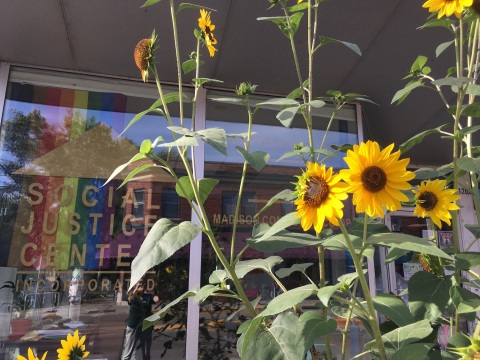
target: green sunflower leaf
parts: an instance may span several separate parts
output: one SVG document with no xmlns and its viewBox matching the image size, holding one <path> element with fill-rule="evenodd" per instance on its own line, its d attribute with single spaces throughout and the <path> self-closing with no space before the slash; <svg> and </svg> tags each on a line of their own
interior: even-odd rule
<svg viewBox="0 0 480 360">
<path fill-rule="evenodd" d="M 185 136 L 198 139 L 206 143 L 227 157 L 227 152 L 226 137 L 225 130 L 221 128 L 210 128 L 202 130 L 196 131 L 192 131 L 186 128 L 181 127 L 177 126 L 169 126 L 168 129 L 176 133 L 185 135 Z"/>
<path fill-rule="evenodd" d="M 290 226 L 295 225 L 299 225 L 301 220 L 301 219 L 296 217 L 296 212 L 292 212 L 288 214 L 287 214 L 278 220 L 270 229 L 266 231 L 260 239 L 257 240 L 261 241 L 267 239 L 272 236 L 276 234 Z"/>
<path fill-rule="evenodd" d="M 414 171 L 415 175 L 415 179 L 424 180 L 439 178 L 443 177 L 451 172 L 451 169 L 436 170 L 429 168 L 420 168 Z"/>
<path fill-rule="evenodd" d="M 439 79 L 432 81 L 432 85 L 433 84 L 437 86 L 445 86 L 460 87 L 472 81 L 474 81 L 474 79 L 466 77 L 444 77 L 446 78 Z"/>
<path fill-rule="evenodd" d="M 403 348 L 409 344 L 417 342 L 432 333 L 433 329 L 430 324 L 428 320 L 421 320 L 421 321 L 401 327 L 383 335 L 382 338 L 386 348 L 392 350 L 397 351 Z M 367 347 L 375 347 L 375 341 L 372 341 L 364 345 Z"/>
<path fill-rule="evenodd" d="M 375 310 L 376 310 L 383 314 L 394 322 L 399 326 L 405 326 L 414 322 L 415 321 L 409 310 L 405 304 L 401 299 L 394 295 L 388 294 L 379 294 L 373 298 L 373 303 Z"/>
<path fill-rule="evenodd" d="M 131 282 L 129 287 L 133 287 L 147 271 L 166 260 L 177 251 L 189 243 L 199 234 L 200 230 L 193 222 L 185 221 L 178 224 L 166 218 L 162 218 L 153 225 L 138 252 L 132 263 Z"/>
<path fill-rule="evenodd" d="M 190 59 L 182 63 L 182 69 L 185 75 L 195 70 L 197 66 L 197 61 L 194 59 Z M 203 61 L 199 61 L 199 64 L 200 66 L 204 64 L 204 62 Z"/>
<path fill-rule="evenodd" d="M 147 169 L 151 168 L 155 168 L 161 167 L 155 164 L 144 164 L 140 165 L 129 173 L 122 182 L 119 186 L 119 188 L 121 187 L 131 180 L 139 173 Z M 163 165 L 162 168 L 164 168 Z"/>
<path fill-rule="evenodd" d="M 140 7 L 144 8 L 142 7 L 147 7 L 155 4 L 161 1 L 162 0 L 148 0 Z"/>
<path fill-rule="evenodd" d="M 199 9 L 203 9 L 211 11 L 217 11 L 214 9 L 205 7 L 205 6 L 195 4 L 187 3 L 184 3 L 180 4 L 177 10 L 177 14 L 178 13 L 183 10 L 189 8 Z"/>
<path fill-rule="evenodd" d="M 289 268 L 283 268 L 278 270 L 275 274 L 276 274 L 278 278 L 284 278 L 290 275 L 295 272 L 300 272 L 304 274 L 307 268 L 313 265 L 313 263 L 304 263 L 302 264 L 295 264 L 293 265 Z"/>
<path fill-rule="evenodd" d="M 243 99 L 239 98 L 229 97 L 209 97 L 208 99 L 212 101 L 225 103 L 234 104 L 238 105 L 243 103 Z"/>
<path fill-rule="evenodd" d="M 270 301 L 266 308 L 257 316 L 267 316 L 276 315 L 286 310 L 295 306 L 309 297 L 315 294 L 318 290 L 317 285 L 311 284 L 292 289 L 279 295 Z"/>
<path fill-rule="evenodd" d="M 264 105 L 287 106 L 299 106 L 300 104 L 299 102 L 293 99 L 287 98 L 273 98 L 275 99 L 270 99 L 256 104 L 257 107 L 266 106 Z"/>
<path fill-rule="evenodd" d="M 456 308 L 458 313 L 462 314 L 469 313 L 474 313 L 480 310 L 480 297 L 476 294 L 468 290 L 468 289 L 457 286 L 452 286 L 450 289 L 450 296 Z"/>
<path fill-rule="evenodd" d="M 441 133 L 442 129 L 443 129 L 449 125 L 450 124 L 444 124 L 436 128 L 427 130 L 420 133 L 414 136 L 402 144 L 401 144 L 399 148 L 402 154 L 403 154 L 409 150 L 415 145 L 421 143 L 426 136 L 437 133 Z"/>
<path fill-rule="evenodd" d="M 393 98 L 392 99 L 391 104 L 395 103 L 396 101 L 398 106 L 414 89 L 415 89 L 419 87 L 423 87 L 424 85 L 421 80 L 412 80 L 414 81 L 408 83 L 404 88 L 396 92 Z"/>
<path fill-rule="evenodd" d="M 480 252 L 462 252 L 464 253 L 460 253 L 455 256 L 456 264 L 456 268 L 460 270 L 467 270 L 472 269 L 478 266 L 480 266 Z"/>
<path fill-rule="evenodd" d="M 275 17 L 261 17 L 256 19 L 259 21 L 270 21 L 276 24 L 282 32 L 287 38 L 293 37 L 298 29 L 300 21 L 303 16 L 303 12 L 297 12 L 289 17 L 289 22 L 285 16 Z M 290 29 L 288 24 L 290 21 Z"/>
<path fill-rule="evenodd" d="M 339 40 L 327 37 L 321 36 L 319 39 L 319 44 L 314 50 L 314 52 L 320 48 L 322 46 L 331 43 L 336 43 L 341 44 L 345 46 L 356 53 L 357 54 L 361 56 L 362 54 L 360 49 L 357 45 L 352 43 Z"/>
<path fill-rule="evenodd" d="M 191 80 L 199 86 L 201 86 L 206 83 L 210 82 L 223 83 L 223 81 L 214 79 L 206 78 L 195 78 Z"/>
<path fill-rule="evenodd" d="M 130 164 L 139 160 L 145 159 L 147 158 L 144 154 L 140 153 L 139 153 L 135 155 L 128 161 L 128 162 L 119 166 L 114 170 L 105 183 L 105 185 L 109 183 L 110 181 L 116 177 L 127 168 Z"/>
<path fill-rule="evenodd" d="M 266 210 L 277 201 L 279 200 L 283 200 L 284 202 L 288 202 L 290 203 L 297 198 L 297 196 L 292 190 L 288 189 L 284 189 L 271 198 L 267 203 L 254 217 L 257 218 L 262 213 Z"/>
<path fill-rule="evenodd" d="M 257 151 L 249 153 L 249 152 L 242 148 L 238 146 L 236 148 L 238 152 L 242 155 L 249 165 L 250 165 L 256 170 L 259 172 L 266 166 L 270 156 L 268 153 L 261 151 Z"/>
<path fill-rule="evenodd" d="M 439 277 L 426 271 L 418 271 L 410 279 L 408 283 L 409 301 L 409 309 L 416 320 L 427 319 L 431 321 L 435 321 L 446 313 L 451 314 L 453 310 L 453 306 L 450 295 L 450 289 L 453 285 L 454 280 L 451 276 Z"/>
<path fill-rule="evenodd" d="M 436 51 L 436 57 L 438 58 L 448 47 L 454 43 L 454 40 L 440 44 L 437 48 Z"/>
<path fill-rule="evenodd" d="M 431 27 L 443 27 L 449 30 L 451 30 L 451 25 L 455 24 L 455 21 L 447 18 L 437 19 L 438 18 L 433 18 L 425 23 L 425 24 L 417 28 L 418 29 L 423 29 Z"/>
<path fill-rule="evenodd" d="M 480 157 L 474 158 L 466 157 L 464 157 L 457 160 L 457 167 L 461 169 L 470 172 L 474 172 L 478 174 L 480 174 Z"/>
<path fill-rule="evenodd" d="M 196 181 L 198 187 L 200 200 L 202 204 L 204 203 L 214 188 L 219 182 L 217 179 L 204 178 Z M 189 177 L 185 176 L 178 180 L 178 184 L 176 184 L 176 191 L 178 195 L 192 201 L 196 202 L 196 201 Z"/>
<path fill-rule="evenodd" d="M 313 311 L 307 311 L 300 316 L 300 317 L 297 321 L 295 332 L 296 335 L 295 340 L 297 352 L 297 359 L 303 359 L 308 351 L 315 343 L 320 338 L 336 331 L 337 327 L 337 322 L 333 319 L 324 319 L 320 313 Z"/>
<path fill-rule="evenodd" d="M 414 62 L 411 67 L 411 72 L 414 73 L 420 71 L 424 67 L 428 60 L 427 56 L 419 55 Z"/>
<path fill-rule="evenodd" d="M 172 142 L 168 143 L 162 143 L 156 146 L 159 147 L 171 147 L 190 146 L 198 146 L 198 142 L 195 137 L 187 136 L 182 136 L 182 137 Z"/>
<path fill-rule="evenodd" d="M 273 267 L 283 262 L 282 258 L 278 256 L 271 256 L 266 259 L 259 259 L 240 261 L 235 265 L 235 271 L 239 279 L 243 278 L 247 274 L 252 271 L 257 270 L 261 270 L 267 273 L 273 273 Z"/>
<path fill-rule="evenodd" d="M 284 109 L 277 114 L 276 117 L 282 124 L 285 128 L 290 128 L 294 118 L 301 106 L 296 106 L 292 107 L 289 107 Z"/>
<path fill-rule="evenodd" d="M 308 2 L 304 2 L 304 3 L 297 4 L 293 6 L 292 6 L 287 9 L 289 13 L 293 13 L 298 11 L 302 11 L 308 8 Z"/>
<path fill-rule="evenodd" d="M 480 104 L 479 102 L 475 102 L 473 103 L 468 105 L 462 108 L 461 113 L 462 116 L 476 117 L 480 117 Z M 455 106 L 455 109 L 451 109 L 453 112 L 456 108 Z"/>
<path fill-rule="evenodd" d="M 453 261 L 452 257 L 434 245 L 431 241 L 419 238 L 414 236 L 401 233 L 382 233 L 380 234 L 375 234 L 367 238 L 367 243 L 374 245 L 384 246 L 394 248 L 399 248 L 404 250 L 408 250 L 420 253 L 436 256 Z"/>
<path fill-rule="evenodd" d="M 150 327 L 154 325 L 166 315 L 170 310 L 170 309 L 181 301 L 187 298 L 192 297 L 196 295 L 196 291 L 187 291 L 187 292 L 183 294 L 179 297 L 162 308 L 160 309 L 152 315 L 146 318 L 143 322 L 142 330 L 148 329 Z"/>
<path fill-rule="evenodd" d="M 204 301 L 206 299 L 212 294 L 221 288 L 217 285 L 215 285 L 207 284 L 198 290 L 197 294 L 195 295 L 194 299 L 196 303 L 200 303 Z"/>
<path fill-rule="evenodd" d="M 318 246 L 325 241 L 307 233 L 302 232 L 298 233 L 285 230 L 280 231 L 274 235 L 262 240 L 256 239 L 260 237 L 269 229 L 268 225 L 252 239 L 247 239 L 248 244 L 254 249 L 264 252 L 271 253 L 279 252 L 286 249 L 299 248 L 303 248 L 307 246 Z"/>
</svg>

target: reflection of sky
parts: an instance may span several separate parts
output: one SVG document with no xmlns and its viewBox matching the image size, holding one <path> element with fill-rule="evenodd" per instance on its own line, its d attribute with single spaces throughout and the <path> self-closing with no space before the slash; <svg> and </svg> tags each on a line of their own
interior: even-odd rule
<svg viewBox="0 0 480 360">
<path fill-rule="evenodd" d="M 82 120 L 93 118 L 95 122 L 105 124 L 113 128 L 112 141 L 123 131 L 133 118 L 135 114 L 96 110 L 90 110 L 29 103 L 7 100 L 5 104 L 3 122 L 10 120 L 14 109 L 26 115 L 34 110 L 38 110 L 52 127 L 64 132 L 64 119 L 71 114 L 80 114 Z M 306 129 L 286 128 L 282 126 L 253 125 L 253 130 L 256 134 L 252 136 L 251 151 L 263 151 L 270 154 L 269 164 L 273 165 L 294 166 L 304 165 L 299 157 L 292 157 L 276 162 L 284 153 L 292 151 L 295 144 L 302 143 L 307 146 L 308 140 Z M 123 135 L 139 147 L 144 138 L 153 141 L 159 136 L 163 137 L 165 142 L 174 141 L 171 131 L 167 129 L 168 124 L 165 118 L 160 116 L 147 114 L 130 127 Z M 227 138 L 227 146 L 228 158 L 209 146 L 205 146 L 205 159 L 210 162 L 226 162 L 243 163 L 243 158 L 234 147 L 239 146 L 243 148 L 243 140 L 239 138 Z M 330 132 L 324 148 L 329 150 L 332 144 L 338 145 L 357 143 L 357 134 Z M 225 129 L 227 134 L 235 134 L 244 133 L 248 130 L 246 124 L 216 121 L 207 121 L 207 127 L 219 127 Z M 343 154 L 338 154 L 337 158 L 331 158 L 326 161 L 327 165 L 337 168 L 344 167 Z M 7 153 L 1 144 L 0 151 L 0 159 L 11 161 L 15 159 L 15 154 Z M 314 130 L 315 147 L 319 147 L 324 135 L 324 131 Z M 185 127 L 190 128 L 192 119 L 186 119 Z M 8 177 L 1 176 L 0 183 L 9 181 Z M 179 126 L 179 118 L 172 119 L 175 126 Z"/>
<path fill-rule="evenodd" d="M 252 130 L 256 134 L 252 136 L 251 151 L 264 151 L 270 155 L 269 165 L 296 166 L 302 166 L 303 162 L 297 155 L 277 162 L 280 157 L 286 153 L 294 150 L 294 145 L 303 142 L 304 146 L 308 145 L 308 135 L 306 129 L 292 128 L 286 128 L 282 126 L 253 125 Z M 243 163 L 244 159 L 236 149 L 236 145 L 243 148 L 243 140 L 239 138 L 227 138 L 227 146 L 228 158 L 209 146 L 205 146 L 205 160 L 211 162 L 228 162 Z M 357 134 L 343 133 L 330 131 L 324 145 L 324 149 L 331 150 L 331 145 L 342 145 L 346 143 L 352 144 L 357 142 Z M 227 134 L 238 134 L 247 132 L 247 126 L 243 124 L 227 122 L 213 121 L 207 121 L 207 127 L 217 127 L 224 128 Z M 324 163 L 328 166 L 339 168 L 346 167 L 343 160 L 344 154 L 340 153 L 334 158 L 330 158 Z M 314 130 L 313 135 L 316 149 L 320 146 L 322 140 L 325 132 L 320 130 Z"/>
<path fill-rule="evenodd" d="M 145 139 L 149 139 L 153 142 L 157 137 L 162 136 L 165 142 L 172 142 L 174 139 L 171 131 L 167 129 L 168 123 L 164 117 L 151 115 L 145 115 L 138 121 L 129 128 L 126 131 L 123 136 L 133 141 L 136 145 L 140 146 L 142 141 Z M 124 128 L 128 125 L 135 115 L 136 114 L 125 114 Z M 174 126 L 180 126 L 180 119 L 175 117 L 171 119 Z M 184 119 L 185 123 L 184 126 L 189 129 L 191 125 L 191 119 Z"/>
</svg>

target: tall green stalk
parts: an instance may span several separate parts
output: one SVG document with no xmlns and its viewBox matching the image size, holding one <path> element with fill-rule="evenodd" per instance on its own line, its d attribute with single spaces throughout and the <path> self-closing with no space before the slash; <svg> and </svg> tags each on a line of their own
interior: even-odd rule
<svg viewBox="0 0 480 360">
<path fill-rule="evenodd" d="M 367 305 L 368 315 L 367 319 L 371 327 L 374 339 L 381 359 L 386 360 L 387 357 L 382 337 L 377 320 L 372 298 L 370 292 L 370 290 L 363 271 L 363 267 L 362 263 L 363 259 L 359 259 L 356 253 L 346 228 L 341 219 L 338 219 L 339 225 L 347 246 L 347 248 L 353 260 L 355 269 L 365 297 L 365 301 Z M 365 224 L 367 223 L 369 215 L 365 214 Z M 364 236 L 366 236 L 365 231 L 364 232 Z"/>
</svg>

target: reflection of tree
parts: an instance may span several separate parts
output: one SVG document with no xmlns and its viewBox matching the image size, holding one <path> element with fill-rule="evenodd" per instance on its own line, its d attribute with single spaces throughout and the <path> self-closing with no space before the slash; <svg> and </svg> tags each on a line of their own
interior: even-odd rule
<svg viewBox="0 0 480 360">
<path fill-rule="evenodd" d="M 41 115 L 39 110 L 34 110 L 26 115 L 17 110 L 13 110 L 11 118 L 4 122 L 4 127 L 3 148 L 8 154 L 8 158 L 3 158 L 0 164 L 5 175 L 9 177 L 13 182 L 3 185 L 2 189 L 7 193 L 21 192 L 22 187 L 22 176 L 13 174 L 15 170 L 34 160 L 38 155 L 39 148 L 42 136 L 51 132 L 50 127 L 45 118 Z"/>
</svg>

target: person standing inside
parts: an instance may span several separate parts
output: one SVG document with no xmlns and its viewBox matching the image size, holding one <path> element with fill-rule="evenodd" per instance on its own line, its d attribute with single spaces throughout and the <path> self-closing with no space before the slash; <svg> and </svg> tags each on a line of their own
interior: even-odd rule
<svg viewBox="0 0 480 360">
<path fill-rule="evenodd" d="M 143 282 L 141 279 L 127 295 L 129 310 L 125 335 L 124 344 L 121 360 L 129 360 L 133 358 L 142 332 L 142 323 L 144 318 L 142 297 L 144 288 L 143 287 Z"/>
<path fill-rule="evenodd" d="M 63 299 L 64 285 L 63 281 L 59 275 L 58 274 L 52 286 L 52 290 L 53 290 L 52 296 L 53 310 L 56 311 L 59 307 L 61 304 Z"/>
<path fill-rule="evenodd" d="M 150 351 L 152 344 L 152 339 L 154 327 L 152 326 L 141 332 L 140 338 L 140 342 L 142 353 L 143 360 L 150 360 Z M 159 301 L 159 296 L 146 291 L 142 295 L 142 299 L 144 319 L 152 315 L 152 305 Z M 148 289 L 145 283 L 144 285 L 144 289 Z"/>
</svg>

